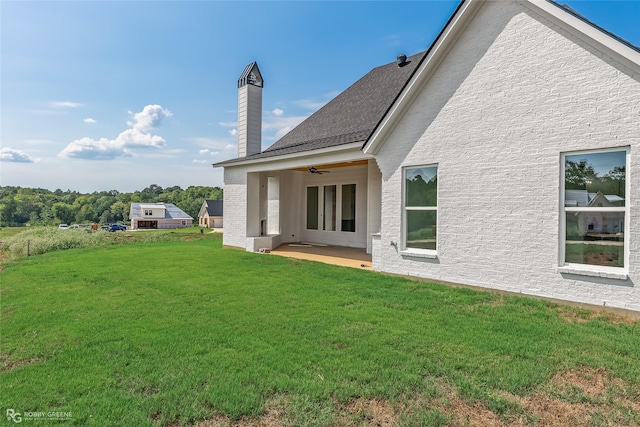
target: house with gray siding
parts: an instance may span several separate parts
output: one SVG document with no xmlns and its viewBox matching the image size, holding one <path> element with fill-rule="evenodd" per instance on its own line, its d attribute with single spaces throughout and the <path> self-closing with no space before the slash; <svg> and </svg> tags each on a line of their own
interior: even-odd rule
<svg viewBox="0 0 640 427">
<path fill-rule="evenodd" d="M 483 1 L 463 0 L 428 50 L 399 58 L 368 73 L 266 150 L 261 150 L 259 124 L 264 81 L 255 62 L 245 69 L 239 81 L 239 129 L 238 158 L 213 165 L 224 168 L 226 213 L 223 245 L 254 251 L 296 241 L 361 248 L 372 255 L 373 270 L 569 301 L 640 310 L 640 185 L 634 175 L 640 171 L 640 50 L 557 3 L 541 0 Z"/>
</svg>

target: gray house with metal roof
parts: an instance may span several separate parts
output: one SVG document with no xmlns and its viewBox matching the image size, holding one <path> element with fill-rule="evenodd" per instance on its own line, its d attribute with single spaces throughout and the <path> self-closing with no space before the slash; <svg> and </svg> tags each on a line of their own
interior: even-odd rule
<svg viewBox="0 0 640 427">
<path fill-rule="evenodd" d="M 193 218 L 173 204 L 169 203 L 132 203 L 130 210 L 131 230 L 146 229 L 171 229 L 192 227 Z"/>
<path fill-rule="evenodd" d="M 556 2 L 540 0 L 483 1 L 463 0 L 428 50 L 376 67 L 270 147 L 261 152 L 259 115 L 265 83 L 256 63 L 248 65 L 239 81 L 238 158 L 213 165 L 224 168 L 226 213 L 223 245 L 254 251 L 292 242 L 305 242 L 361 248 L 371 254 L 373 270 L 572 301 L 640 310 L 640 188 L 626 177 L 640 169 L 640 50 Z M 603 194 L 608 199 L 586 205 L 574 201 L 578 194 Z M 576 218 L 601 218 L 606 227 L 581 227 Z"/>
</svg>

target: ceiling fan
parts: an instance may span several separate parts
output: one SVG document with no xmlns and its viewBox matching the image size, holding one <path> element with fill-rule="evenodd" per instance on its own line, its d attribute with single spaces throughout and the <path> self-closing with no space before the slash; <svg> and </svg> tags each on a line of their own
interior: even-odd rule
<svg viewBox="0 0 640 427">
<path fill-rule="evenodd" d="M 327 170 L 321 171 L 323 170 L 319 170 L 315 167 L 311 167 L 307 170 L 311 173 L 314 174 L 319 174 L 328 173 L 331 172 Z"/>
</svg>

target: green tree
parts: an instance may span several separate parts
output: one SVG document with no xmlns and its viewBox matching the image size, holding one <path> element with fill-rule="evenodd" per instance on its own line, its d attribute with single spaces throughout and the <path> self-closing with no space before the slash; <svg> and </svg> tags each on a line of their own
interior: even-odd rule
<svg viewBox="0 0 640 427">
<path fill-rule="evenodd" d="M 578 162 L 567 160 L 565 166 L 565 189 L 571 189 L 582 190 L 587 189 L 587 185 L 590 185 L 598 179 L 597 174 L 594 170 L 592 165 L 585 160 L 582 160 Z"/>
<path fill-rule="evenodd" d="M 13 195 L 8 195 L 4 197 L 1 204 L 0 202 L 0 221 L 3 226 L 12 225 L 14 222 L 14 215 L 17 209 L 17 203 Z"/>
<path fill-rule="evenodd" d="M 59 203 L 54 203 L 52 207 L 52 211 L 56 219 L 60 221 L 61 223 L 65 223 L 69 224 L 73 222 L 75 218 L 75 210 L 73 205 L 62 202 L 57 202 Z"/>
<path fill-rule="evenodd" d="M 114 216 L 111 212 L 110 210 L 104 210 L 101 215 L 100 218 L 100 223 L 104 224 L 113 223 L 114 221 Z"/>
<path fill-rule="evenodd" d="M 110 211 L 115 222 L 124 221 L 128 219 L 130 208 L 130 203 L 126 203 L 121 201 L 117 201 L 110 206 Z"/>
<path fill-rule="evenodd" d="M 132 193 L 121 193 L 116 190 L 94 192 L 90 194 L 84 194 L 74 191 L 57 189 L 53 191 L 39 188 L 5 187 L 0 186 L 0 223 L 4 225 L 22 224 L 27 223 L 49 225 L 62 222 L 66 223 L 107 222 L 125 221 L 129 218 L 130 204 L 134 202 L 161 202 L 174 204 L 195 218 L 204 200 L 209 199 L 219 200 L 223 198 L 223 190 L 218 187 L 192 186 L 184 190 L 178 186 L 163 188 L 157 184 L 153 184 L 143 190 Z"/>
<path fill-rule="evenodd" d="M 52 210 L 50 205 L 44 205 L 41 210 L 40 215 L 40 222 L 44 225 L 51 225 L 54 217 Z"/>
</svg>

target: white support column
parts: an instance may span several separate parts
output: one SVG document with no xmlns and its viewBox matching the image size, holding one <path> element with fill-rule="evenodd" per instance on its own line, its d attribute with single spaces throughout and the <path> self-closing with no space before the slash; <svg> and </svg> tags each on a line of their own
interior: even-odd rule
<svg viewBox="0 0 640 427">
<path fill-rule="evenodd" d="M 260 237 L 260 173 L 247 173 L 247 191 L 246 195 L 247 201 L 246 208 L 247 206 L 246 217 L 246 237 Z"/>
<path fill-rule="evenodd" d="M 278 176 L 269 176 L 267 180 L 267 198 L 268 202 L 267 207 L 267 235 L 273 235 L 280 234 L 280 181 Z"/>
<path fill-rule="evenodd" d="M 375 160 L 368 160 L 368 166 L 367 189 L 367 253 L 372 254 L 372 234 L 380 233 L 381 229 L 382 176 L 382 175 Z"/>
</svg>

